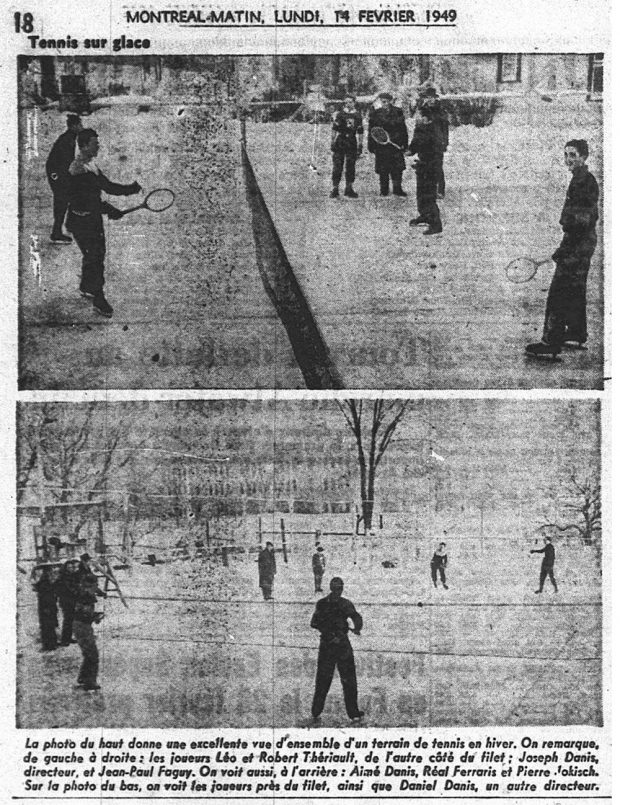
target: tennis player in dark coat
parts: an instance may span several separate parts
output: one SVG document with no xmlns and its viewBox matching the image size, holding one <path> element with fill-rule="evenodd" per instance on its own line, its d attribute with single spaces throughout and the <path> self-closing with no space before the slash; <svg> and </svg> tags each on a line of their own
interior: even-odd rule
<svg viewBox="0 0 620 805">
<path fill-rule="evenodd" d="M 389 182 L 391 177 L 394 196 L 404 196 L 408 195 L 402 190 L 402 175 L 405 168 L 404 151 L 407 146 L 408 136 L 403 110 L 392 105 L 393 97 L 390 93 L 382 93 L 378 96 L 381 103 L 381 108 L 372 110 L 369 117 L 369 126 L 368 149 L 375 157 L 375 172 L 379 175 L 380 187 L 380 194 L 386 197 L 389 193 Z M 376 127 L 384 128 L 392 142 L 384 145 L 375 142 L 369 131 Z"/>
<path fill-rule="evenodd" d="M 76 141 L 77 135 L 82 128 L 81 120 L 78 115 L 71 114 L 66 117 L 67 130 L 59 136 L 53 145 L 46 162 L 46 173 L 53 196 L 53 213 L 54 221 L 50 238 L 53 243 L 62 245 L 71 243 L 73 239 L 63 233 L 63 226 L 69 203 L 69 168 L 75 157 Z"/>
<path fill-rule="evenodd" d="M 102 192 L 112 195 L 132 195 L 140 192 L 141 187 L 137 182 L 127 185 L 112 183 L 100 170 L 94 160 L 99 151 L 99 142 L 97 133 L 92 129 L 84 129 L 78 133 L 77 141 L 79 152 L 69 169 L 69 212 L 67 220 L 67 227 L 72 233 L 83 255 L 81 280 L 79 290 L 83 297 L 92 300 L 94 311 L 109 318 L 114 311 L 105 298 L 103 290 L 104 284 L 104 263 L 106 247 L 103 219 L 104 214 L 114 220 L 122 218 L 122 212 L 100 198 Z"/>
<path fill-rule="evenodd" d="M 556 593 L 558 592 L 557 584 L 554 575 L 555 550 L 550 537 L 544 537 L 545 546 L 540 549 L 531 549 L 529 554 L 540 553 L 544 554 L 541 566 L 539 588 L 535 593 L 539 594 L 543 592 L 544 583 L 547 576 L 548 576 L 553 586 Z"/>
<path fill-rule="evenodd" d="M 345 706 L 349 719 L 360 720 L 365 714 L 359 710 L 357 698 L 358 694 L 354 654 L 348 636 L 349 631 L 359 635 L 364 622 L 352 602 L 342 597 L 344 585 L 342 578 L 334 577 L 330 582 L 330 594 L 318 601 L 311 622 L 311 627 L 318 630 L 321 634 L 318 657 L 314 696 L 312 706 L 312 717 L 317 722 L 323 710 L 327 694 L 330 688 L 335 668 L 338 668 L 344 695 Z M 352 630 L 349 621 L 354 625 Z"/>
<path fill-rule="evenodd" d="M 351 95 L 345 95 L 343 109 L 334 114 L 332 126 L 332 140 L 331 144 L 332 158 L 332 190 L 329 197 L 336 198 L 339 194 L 339 187 L 344 167 L 345 179 L 345 187 L 344 196 L 351 198 L 359 198 L 353 188 L 356 172 L 356 161 L 361 156 L 363 140 L 363 124 L 362 117 L 355 105 L 355 98 Z"/>
<path fill-rule="evenodd" d="M 586 288 L 591 259 L 597 244 L 596 225 L 598 218 L 599 187 L 596 180 L 589 171 L 586 162 L 590 151 L 586 140 L 571 140 L 565 144 L 564 155 L 565 163 L 572 174 L 560 219 L 560 224 L 564 233 L 560 245 L 553 255 L 556 268 L 548 293 L 542 341 L 526 346 L 527 354 L 537 357 L 559 354 L 563 346 L 582 349 L 588 337 L 586 314 Z"/>
<path fill-rule="evenodd" d="M 433 122 L 429 109 L 422 105 L 409 148 L 409 153 L 418 157 L 415 165 L 417 181 L 416 190 L 416 196 L 418 211 L 418 217 L 409 221 L 412 226 L 424 223 L 429 225 L 423 235 L 438 234 L 442 232 L 442 224 L 437 203 L 437 188 L 439 180 L 439 169 L 443 153 L 443 141 L 438 128 Z"/>
<path fill-rule="evenodd" d="M 276 572 L 276 561 L 273 543 L 267 541 L 264 548 L 260 552 L 258 558 L 259 584 L 265 600 L 272 600 L 273 583 Z"/>
</svg>

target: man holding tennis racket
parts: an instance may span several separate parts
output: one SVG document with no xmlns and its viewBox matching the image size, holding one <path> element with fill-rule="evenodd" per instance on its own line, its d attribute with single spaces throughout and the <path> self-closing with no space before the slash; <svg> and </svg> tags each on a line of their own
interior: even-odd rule
<svg viewBox="0 0 620 805">
<path fill-rule="evenodd" d="M 103 218 L 104 214 L 114 221 L 120 219 L 125 214 L 100 198 L 102 192 L 112 195 L 132 195 L 140 192 L 142 188 L 137 182 L 126 185 L 113 183 L 102 173 L 94 161 L 99 151 L 99 142 L 97 133 L 92 129 L 82 129 L 77 136 L 77 144 L 79 152 L 69 169 L 69 211 L 67 219 L 67 229 L 71 231 L 83 256 L 79 290 L 83 297 L 92 300 L 94 311 L 110 319 L 113 313 L 113 309 L 106 300 L 103 292 L 104 282 L 104 263 L 106 248 Z"/>
<path fill-rule="evenodd" d="M 408 194 L 402 189 L 402 175 L 405 169 L 404 151 L 407 146 L 408 136 L 403 110 L 392 105 L 393 97 L 389 92 L 384 92 L 379 95 L 381 107 L 371 111 L 369 118 L 369 127 L 368 150 L 375 155 L 375 172 L 379 175 L 380 189 L 380 196 L 389 196 L 389 183 L 391 178 L 393 195 L 404 197 Z"/>
<path fill-rule="evenodd" d="M 599 188 L 596 180 L 589 171 L 586 163 L 589 153 L 587 140 L 575 139 L 566 143 L 564 151 L 565 163 L 572 175 L 560 219 L 564 234 L 559 247 L 552 256 L 557 266 L 548 293 L 542 341 L 526 346 L 526 354 L 536 357 L 556 356 L 564 346 L 582 348 L 588 337 L 586 315 L 586 285 L 591 259 L 597 243 L 596 226 L 598 211 Z"/>
</svg>

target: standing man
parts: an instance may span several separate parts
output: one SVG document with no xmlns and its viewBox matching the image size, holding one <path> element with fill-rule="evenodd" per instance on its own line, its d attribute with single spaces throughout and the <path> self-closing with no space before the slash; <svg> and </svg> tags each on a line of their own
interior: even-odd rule
<svg viewBox="0 0 620 805">
<path fill-rule="evenodd" d="M 339 186 L 344 166 L 345 178 L 345 185 L 344 196 L 351 198 L 358 198 L 358 194 L 353 190 L 353 184 L 355 180 L 356 162 L 362 153 L 363 124 L 361 115 L 355 105 L 355 97 L 349 94 L 345 96 L 343 109 L 335 113 L 333 120 L 331 149 L 333 166 L 332 175 L 333 188 L 330 194 L 330 198 L 337 198 L 339 194 Z"/>
<path fill-rule="evenodd" d="M 443 153 L 443 142 L 438 128 L 433 122 L 428 104 L 423 104 L 419 111 L 419 116 L 414 129 L 413 137 L 409 146 L 409 154 L 418 156 L 415 163 L 416 177 L 416 196 L 418 211 L 418 217 L 410 221 L 410 225 L 427 224 L 427 228 L 423 234 L 427 236 L 442 233 L 442 224 L 437 203 L 437 189 L 440 176 L 439 170 Z"/>
<path fill-rule="evenodd" d="M 46 162 L 46 173 L 53 196 L 53 226 L 50 238 L 52 243 L 62 245 L 72 243 L 72 238 L 63 233 L 63 226 L 69 203 L 69 169 L 75 156 L 77 134 L 81 131 L 82 125 L 80 117 L 74 114 L 69 114 L 66 119 L 67 130 L 59 136 L 53 145 Z"/>
<path fill-rule="evenodd" d="M 86 572 L 81 576 L 76 598 L 74 615 L 73 632 L 82 653 L 83 661 L 78 675 L 77 684 L 87 691 L 95 691 L 100 689 L 97 679 L 99 664 L 99 656 L 92 623 L 100 623 L 103 618 L 103 613 L 95 613 L 95 604 L 98 596 L 106 597 L 105 593 L 99 589 L 95 575 L 90 572 Z"/>
<path fill-rule="evenodd" d="M 66 561 L 60 571 L 59 577 L 55 583 L 55 592 L 63 617 L 61 633 L 60 646 L 65 647 L 76 641 L 72 640 L 74 615 L 80 580 L 80 560 L 74 558 Z"/>
<path fill-rule="evenodd" d="M 408 194 L 402 190 L 402 175 L 405 168 L 404 151 L 407 146 L 408 136 L 403 110 L 392 105 L 393 97 L 390 93 L 384 92 L 379 95 L 381 107 L 371 111 L 369 118 L 368 150 L 375 155 L 375 172 L 379 175 L 380 187 L 380 195 L 385 196 L 389 195 L 389 180 L 392 179 L 393 195 L 404 197 Z M 378 144 L 372 137 L 370 133 L 375 126 L 386 130 L 391 142 L 386 144 Z"/>
<path fill-rule="evenodd" d="M 274 579 L 276 572 L 276 561 L 273 543 L 268 541 L 265 545 L 265 548 L 261 550 L 258 557 L 259 585 L 262 591 L 264 600 L 273 600 L 272 590 Z"/>
<path fill-rule="evenodd" d="M 323 710 L 326 697 L 331 685 L 335 668 L 338 668 L 343 691 L 346 711 L 351 720 L 359 722 L 365 714 L 359 710 L 357 698 L 358 694 L 354 654 L 348 636 L 349 630 L 359 636 L 364 622 L 352 602 L 342 597 L 344 585 L 342 578 L 334 577 L 330 582 L 330 594 L 318 601 L 311 622 L 311 627 L 318 630 L 321 634 L 318 657 L 314 696 L 312 706 L 312 718 L 317 723 Z M 354 626 L 350 628 L 349 619 Z"/>
<path fill-rule="evenodd" d="M 48 563 L 36 566 L 33 570 L 33 575 L 40 571 L 40 577 L 32 583 L 37 595 L 37 604 L 42 650 L 46 652 L 56 650 L 58 643 L 56 628 L 58 626 L 57 607 L 52 570 L 54 565 Z"/>
<path fill-rule="evenodd" d="M 535 591 L 536 595 L 542 593 L 546 577 L 548 576 L 557 594 L 558 590 L 554 575 L 555 549 L 550 537 L 546 536 L 544 539 L 545 546 L 540 549 L 531 549 L 529 554 L 540 553 L 544 554 L 542 561 L 540 574 L 539 589 Z"/>
<path fill-rule="evenodd" d="M 314 578 L 314 582 L 315 592 L 322 592 L 322 579 L 324 574 L 326 561 L 325 560 L 324 549 L 320 546 L 316 546 L 316 551 L 312 557 L 312 567 Z"/>
<path fill-rule="evenodd" d="M 435 551 L 431 561 L 431 575 L 434 586 L 437 588 L 437 575 L 439 572 L 439 576 L 444 589 L 448 589 L 445 572 L 448 562 L 448 556 L 445 542 L 441 542 Z"/>
<path fill-rule="evenodd" d="M 445 195 L 445 178 L 443 166 L 444 155 L 449 145 L 449 118 L 441 103 L 437 90 L 429 80 L 419 87 L 416 107 L 420 109 L 424 108 L 427 115 L 431 118 L 437 139 L 442 144 L 437 156 L 437 199 L 443 199 Z"/>
<path fill-rule="evenodd" d="M 588 337 L 586 315 L 586 285 L 591 259 L 597 243 L 596 224 L 598 217 L 599 188 L 597 181 L 589 171 L 586 163 L 589 153 L 588 143 L 584 140 L 571 140 L 565 144 L 564 161 L 572 175 L 560 219 L 564 234 L 559 247 L 552 256 L 556 264 L 556 269 L 549 289 L 542 338 L 541 342 L 529 344 L 526 348 L 526 354 L 536 357 L 559 354 L 563 346 L 582 349 Z"/>
<path fill-rule="evenodd" d="M 104 282 L 104 261 L 106 248 L 102 214 L 114 220 L 120 219 L 124 213 L 101 199 L 101 193 L 105 192 L 112 195 L 131 195 L 141 192 L 141 187 L 137 182 L 127 185 L 113 183 L 101 172 L 94 160 L 99 151 L 99 142 L 97 133 L 92 129 L 82 129 L 77 136 L 78 154 L 69 169 L 69 213 L 66 226 L 72 233 L 83 255 L 81 280 L 79 290 L 85 298 L 92 300 L 94 311 L 110 319 L 113 313 L 113 309 L 106 300 L 103 292 Z"/>
</svg>

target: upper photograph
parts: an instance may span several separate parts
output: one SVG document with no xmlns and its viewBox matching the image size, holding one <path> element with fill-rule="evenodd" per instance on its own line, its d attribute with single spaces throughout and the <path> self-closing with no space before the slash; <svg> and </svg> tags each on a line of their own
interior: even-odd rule
<svg viewBox="0 0 620 805">
<path fill-rule="evenodd" d="M 603 54 L 484 54 L 456 55 L 370 55 L 67 57 L 18 58 L 19 146 L 19 389 L 545 389 L 602 389 L 604 363 Z"/>
</svg>

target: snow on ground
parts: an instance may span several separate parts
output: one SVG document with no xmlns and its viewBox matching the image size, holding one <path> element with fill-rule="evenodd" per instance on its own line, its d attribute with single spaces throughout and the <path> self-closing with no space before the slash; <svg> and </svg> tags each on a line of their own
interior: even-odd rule
<svg viewBox="0 0 620 805">
<path fill-rule="evenodd" d="M 454 726 L 601 723 L 601 635 L 600 574 L 593 549 L 568 541 L 559 542 L 556 575 L 561 591 L 535 596 L 541 556 L 528 554 L 535 541 L 496 531 L 481 539 L 474 529 L 449 538 L 448 591 L 431 587 L 429 557 L 441 534 L 418 537 L 396 528 L 379 532 L 370 540 L 323 536 L 328 561 L 324 587 L 333 574 L 345 579 L 345 593 L 365 618 L 362 636 L 351 636 L 356 654 L 361 707 L 368 712 L 367 723 L 374 726 Z M 132 568 L 117 574 L 130 608 L 111 596 L 105 603 L 106 617 L 97 631 L 102 658 L 100 694 L 88 695 L 74 688 L 80 656 L 77 645 L 42 654 L 37 643 L 36 600 L 24 581 L 18 595 L 18 722 L 20 727 L 281 727 L 306 725 L 312 696 L 318 637 L 309 625 L 316 598 L 310 566 L 313 536 L 290 537 L 288 563 L 279 552 L 273 602 L 263 602 L 257 583 L 254 520 L 240 529 L 243 552 L 232 555 L 226 568 L 219 556 L 147 565 L 139 550 Z M 347 725 L 338 679 L 334 681 L 323 719 L 324 727 Z M 313 531 L 318 518 L 298 516 L 290 528 Z M 158 557 L 164 557 L 163 544 L 174 545 L 176 533 L 162 533 Z M 334 518 L 331 531 L 343 529 L 344 519 Z M 397 566 L 382 567 L 386 559 Z"/>
<path fill-rule="evenodd" d="M 588 138 L 591 148 L 590 166 L 599 180 L 602 175 L 602 120 L 598 106 L 578 101 L 576 108 L 524 101 L 522 106 L 499 113 L 490 127 L 462 126 L 452 130 L 450 150 L 445 161 L 447 196 L 441 204 L 444 234 L 429 238 L 407 224 L 415 215 L 415 174 L 408 168 L 403 179 L 409 198 L 379 197 L 373 157 L 366 150 L 358 165 L 355 187 L 360 199 L 328 198 L 331 186 L 330 125 L 285 123 L 248 124 L 248 153 L 284 246 L 347 388 L 472 388 L 600 387 L 602 382 L 602 239 L 593 260 L 588 289 L 590 337 L 589 352 L 565 355 L 562 364 L 539 364 L 523 357 L 523 345 L 540 338 L 552 266 L 543 266 L 531 282 L 518 286 L 507 281 L 503 268 L 516 256 L 549 257 L 562 237 L 558 220 L 570 176 L 563 163 L 563 142 L 575 136 Z"/>
</svg>

